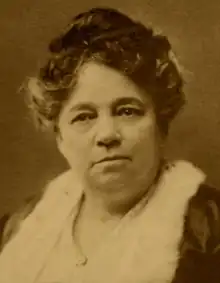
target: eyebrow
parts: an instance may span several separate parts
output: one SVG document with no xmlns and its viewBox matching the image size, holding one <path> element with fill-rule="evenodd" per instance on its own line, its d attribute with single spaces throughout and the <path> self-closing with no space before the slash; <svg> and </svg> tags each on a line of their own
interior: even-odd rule
<svg viewBox="0 0 220 283">
<path fill-rule="evenodd" d="M 141 100 L 137 98 L 133 97 L 120 97 L 122 98 L 117 98 L 113 103 L 113 107 L 119 106 L 122 105 L 131 104 L 135 104 L 141 107 L 145 106 L 145 103 Z"/>
<path fill-rule="evenodd" d="M 77 104 L 73 106 L 70 108 L 70 112 L 84 110 L 93 110 L 95 106 L 95 105 L 92 104 L 91 106 L 91 103 L 80 103 L 78 104 Z"/>
<path fill-rule="evenodd" d="M 113 101 L 111 106 L 114 108 L 118 106 L 129 104 L 135 104 L 141 107 L 145 106 L 145 103 L 137 98 L 133 97 L 120 97 Z M 96 105 L 90 102 L 90 103 L 83 102 L 85 103 L 80 103 L 75 105 L 70 108 L 70 112 L 76 111 L 89 110 L 94 110 L 95 106 Z"/>
</svg>

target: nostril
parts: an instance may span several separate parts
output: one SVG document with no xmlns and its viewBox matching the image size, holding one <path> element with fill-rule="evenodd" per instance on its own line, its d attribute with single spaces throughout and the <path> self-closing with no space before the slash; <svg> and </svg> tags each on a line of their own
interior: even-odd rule
<svg viewBox="0 0 220 283">
<path fill-rule="evenodd" d="M 108 147 L 112 147 L 120 145 L 120 140 L 116 139 L 110 139 L 112 140 L 108 139 L 110 140 L 102 140 L 97 142 L 98 146 L 102 146 L 110 148 Z"/>
<path fill-rule="evenodd" d="M 117 131 L 114 129 L 108 128 L 103 131 L 100 131 L 96 138 L 97 140 L 97 144 L 98 146 L 102 146 L 109 147 L 116 146 L 120 145 L 121 141 L 121 134 Z"/>
</svg>

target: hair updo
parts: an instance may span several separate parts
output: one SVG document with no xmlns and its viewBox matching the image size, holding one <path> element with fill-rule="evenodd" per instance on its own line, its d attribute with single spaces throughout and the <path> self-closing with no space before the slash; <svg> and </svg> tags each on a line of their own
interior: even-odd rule
<svg viewBox="0 0 220 283">
<path fill-rule="evenodd" d="M 125 75 L 135 83 L 140 88 L 145 91 L 151 96 L 155 109 L 158 124 L 161 130 L 164 134 L 168 133 L 169 125 L 171 121 L 176 115 L 184 104 L 185 98 L 182 90 L 183 82 L 175 57 L 172 52 L 170 44 L 166 36 L 154 34 L 153 30 L 134 20 L 116 10 L 108 8 L 94 8 L 74 17 L 71 23 L 63 33 L 52 41 L 49 45 L 50 56 L 46 64 L 40 70 L 36 77 L 29 78 L 25 88 L 29 98 L 29 106 L 33 110 L 34 116 L 38 126 L 44 129 L 51 128 L 55 130 L 58 117 L 63 104 L 68 98 L 77 82 L 78 73 L 83 64 L 91 60 L 101 63 L 114 69 Z"/>
</svg>

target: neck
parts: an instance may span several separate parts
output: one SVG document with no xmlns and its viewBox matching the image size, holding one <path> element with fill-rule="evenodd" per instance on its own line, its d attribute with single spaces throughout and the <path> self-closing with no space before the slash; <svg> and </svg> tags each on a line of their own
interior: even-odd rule
<svg viewBox="0 0 220 283">
<path fill-rule="evenodd" d="M 125 210 L 120 209 L 111 203 L 110 203 L 103 198 L 103 197 L 99 195 L 95 195 L 90 192 L 90 191 L 85 192 L 85 193 L 83 205 L 83 214 L 88 215 L 90 219 L 92 219 L 100 221 L 104 223 L 107 222 L 114 220 L 118 220 L 122 218 L 126 213 Z"/>
</svg>

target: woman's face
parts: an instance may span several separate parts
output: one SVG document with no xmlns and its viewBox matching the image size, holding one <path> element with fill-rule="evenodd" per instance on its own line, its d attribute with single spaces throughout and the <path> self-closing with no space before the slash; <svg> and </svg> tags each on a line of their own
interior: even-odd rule
<svg viewBox="0 0 220 283">
<path fill-rule="evenodd" d="M 90 62 L 85 64 L 79 74 L 78 83 L 71 96 L 64 106 L 60 115 L 58 124 L 60 131 L 60 136 L 58 139 L 58 143 L 60 150 L 74 171 L 91 185 L 98 189 L 110 193 L 116 191 L 123 194 L 125 190 L 132 194 L 151 183 L 157 171 L 161 155 L 160 150 L 161 139 L 156 122 L 156 118 L 150 97 L 140 91 L 133 82 L 115 70 L 100 64 Z"/>
</svg>

